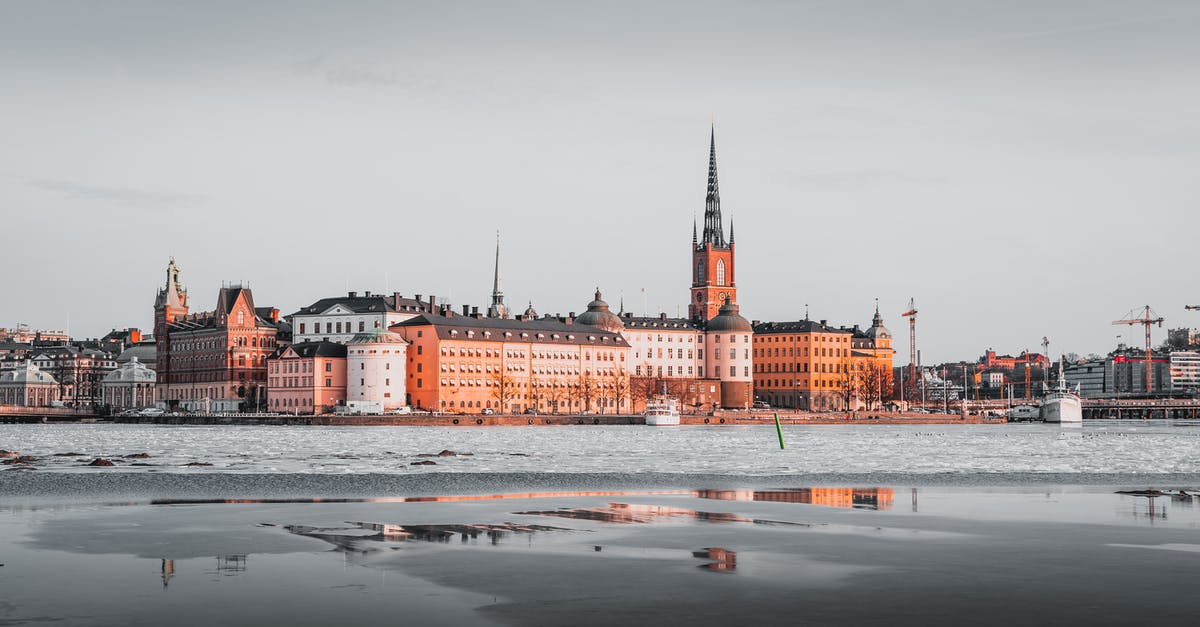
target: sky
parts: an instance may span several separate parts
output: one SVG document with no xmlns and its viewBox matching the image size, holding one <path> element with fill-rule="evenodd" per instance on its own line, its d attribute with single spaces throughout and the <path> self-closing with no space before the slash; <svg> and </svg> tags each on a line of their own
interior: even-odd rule
<svg viewBox="0 0 1200 627">
<path fill-rule="evenodd" d="M 222 282 L 248 282 L 259 306 L 274 305 L 285 313 L 348 290 L 433 295 L 456 304 L 488 305 L 496 231 L 501 231 L 505 300 L 519 312 L 530 302 L 542 313 L 582 312 L 597 286 L 609 302 L 639 314 L 687 314 L 692 222 L 703 218 L 710 123 L 715 125 L 723 214 L 736 222 L 738 300 L 745 318 L 758 320 L 826 319 L 832 324 L 869 326 L 876 299 L 900 350 L 895 363 L 908 363 L 904 310 L 912 297 L 919 311 L 917 337 L 924 364 L 1034 349 L 1048 336 L 1051 355 L 1110 351 L 1119 339 L 1140 344 L 1142 330 L 1110 323 L 1149 303 L 1170 327 L 1200 326 L 1195 260 L 1200 179 L 1200 5 L 1190 1 L 568 2 L 82 2 L 8 0 L 0 9 L 0 326 L 67 327 L 75 337 L 96 337 L 115 327 L 152 327 L 153 301 L 171 255 L 181 266 L 194 310 L 212 309 Z"/>
</svg>

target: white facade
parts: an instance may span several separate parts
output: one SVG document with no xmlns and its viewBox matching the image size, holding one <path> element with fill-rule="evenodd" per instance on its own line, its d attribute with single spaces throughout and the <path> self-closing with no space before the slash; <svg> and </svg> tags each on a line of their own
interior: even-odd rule
<svg viewBox="0 0 1200 627">
<path fill-rule="evenodd" d="M 49 374 L 43 371 L 31 361 L 26 360 L 23 366 L 6 370 L 0 373 L 0 405 L 37 406 L 48 406 L 59 400 L 59 383 Z"/>
<path fill-rule="evenodd" d="M 372 403 L 379 403 L 384 411 L 406 406 L 406 363 L 408 343 L 398 334 L 382 329 L 376 329 L 352 336 L 347 343 L 347 358 L 346 405 L 353 407 L 358 406 L 365 407 Z"/>
<path fill-rule="evenodd" d="M 632 376 L 672 378 L 702 378 L 706 377 L 704 354 L 704 334 L 688 321 L 662 318 L 626 318 L 622 334 L 630 346 L 630 368 Z"/>
<path fill-rule="evenodd" d="M 106 375 L 102 381 L 102 402 L 115 409 L 137 409 L 155 406 L 155 386 L 156 372 L 140 362 L 136 356 L 130 361 Z"/>
<path fill-rule="evenodd" d="M 295 343 L 310 341 L 325 341 L 347 344 L 356 334 L 387 328 L 397 323 L 419 315 L 422 311 L 418 300 L 402 298 L 397 294 L 389 296 L 350 292 L 345 298 L 325 299 L 292 315 L 293 339 Z"/>
<path fill-rule="evenodd" d="M 1171 387 L 1174 390 L 1200 389 L 1200 352 L 1194 351 L 1175 351 L 1170 353 L 1170 365 Z"/>
</svg>

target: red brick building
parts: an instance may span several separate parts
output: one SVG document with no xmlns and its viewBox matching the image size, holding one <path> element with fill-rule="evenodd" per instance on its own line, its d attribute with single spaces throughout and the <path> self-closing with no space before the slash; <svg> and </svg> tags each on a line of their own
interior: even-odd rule
<svg viewBox="0 0 1200 627">
<path fill-rule="evenodd" d="M 287 326 L 280 321 L 278 308 L 256 307 L 250 288 L 236 285 L 219 288 L 215 310 L 201 313 L 189 313 L 187 292 L 179 280 L 179 270 L 172 258 L 167 271 L 167 284 L 159 292 L 155 307 L 155 332 L 157 359 L 157 399 L 169 407 L 202 412 L 253 411 L 266 408 L 267 358 L 278 347 L 280 330 Z"/>
</svg>

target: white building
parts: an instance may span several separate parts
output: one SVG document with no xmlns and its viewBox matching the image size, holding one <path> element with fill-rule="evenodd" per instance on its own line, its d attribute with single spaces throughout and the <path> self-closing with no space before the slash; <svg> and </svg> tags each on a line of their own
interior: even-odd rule
<svg viewBox="0 0 1200 627">
<path fill-rule="evenodd" d="M 705 378 L 704 334 L 696 324 L 689 320 L 677 318 L 667 318 L 665 314 L 655 317 L 636 317 L 627 314 L 621 318 L 624 325 L 623 335 L 629 344 L 632 374 L 639 377 L 680 378 Z"/>
<path fill-rule="evenodd" d="M 23 366 L 5 370 L 0 373 L 0 405 L 35 406 L 48 406 L 59 400 L 60 386 L 53 376 L 43 371 L 30 360 L 26 360 Z"/>
<path fill-rule="evenodd" d="M 137 409 L 155 406 L 155 389 L 156 373 L 133 356 L 130 360 L 106 375 L 101 383 L 102 391 L 102 402 L 114 410 Z"/>
<path fill-rule="evenodd" d="M 1194 351 L 1172 351 L 1170 355 L 1170 373 L 1172 390 L 1186 391 L 1200 389 L 1200 352 Z"/>
<path fill-rule="evenodd" d="M 385 329 L 373 329 L 354 335 L 347 343 L 346 407 L 353 413 L 378 413 L 408 405 L 406 394 L 406 362 L 408 342 L 400 335 Z"/>
<path fill-rule="evenodd" d="M 346 344 L 357 334 L 385 328 L 423 313 L 427 310 L 419 295 L 414 299 L 402 298 L 398 292 L 388 296 L 380 294 L 349 292 L 347 296 L 322 299 L 292 314 L 293 342 L 324 341 Z M 435 301 L 432 295 L 429 300 L 430 306 Z"/>
</svg>

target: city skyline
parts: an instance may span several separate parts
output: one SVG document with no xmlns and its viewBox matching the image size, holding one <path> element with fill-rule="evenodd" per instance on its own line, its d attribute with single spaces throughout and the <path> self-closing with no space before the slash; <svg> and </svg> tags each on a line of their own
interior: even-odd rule
<svg viewBox="0 0 1200 627">
<path fill-rule="evenodd" d="M 113 327 L 150 327 L 151 306 L 166 258 L 177 257 L 198 308 L 207 309 L 222 282 L 248 281 L 260 301 L 290 313 L 320 298 L 352 290 L 419 293 L 486 308 L 492 285 L 495 229 L 502 231 L 506 303 L 519 311 L 530 301 L 542 313 L 582 312 L 595 287 L 638 314 L 686 314 L 687 246 L 693 219 L 703 215 L 709 121 L 715 116 L 725 216 L 739 225 L 738 299 L 745 317 L 765 320 L 826 319 L 832 324 L 868 326 L 878 296 L 886 325 L 906 340 L 903 310 L 912 296 L 920 310 L 918 341 L 925 363 L 973 358 L 989 347 L 1016 354 L 1050 336 L 1052 354 L 1106 352 L 1122 339 L 1138 346 L 1141 331 L 1109 325 L 1129 310 L 1149 303 L 1171 327 L 1200 326 L 1200 315 L 1182 310 L 1199 299 L 1176 271 L 1187 248 L 1200 126 L 1186 115 L 1200 97 L 1188 71 L 1197 62 L 1196 11 L 1186 3 L 1162 2 L 1149 9 L 1113 3 L 982 5 L 960 12 L 952 2 L 898 7 L 878 3 L 869 18 L 845 6 L 760 4 L 752 10 L 667 4 L 625 14 L 575 6 L 559 10 L 372 6 L 287 9 L 270 3 L 235 8 L 241 20 L 219 19 L 233 9 L 125 2 L 136 22 L 119 10 L 80 5 L 72 13 L 35 5 L 0 7 L 1 67 L 15 93 L 0 108 L 16 125 L 0 165 L 0 201 L 12 233 L 6 252 L 30 269 L 5 274 L 0 325 L 66 326 L 77 336 L 100 336 Z M 502 34 L 515 21 L 525 21 L 521 39 Z"/>
</svg>

